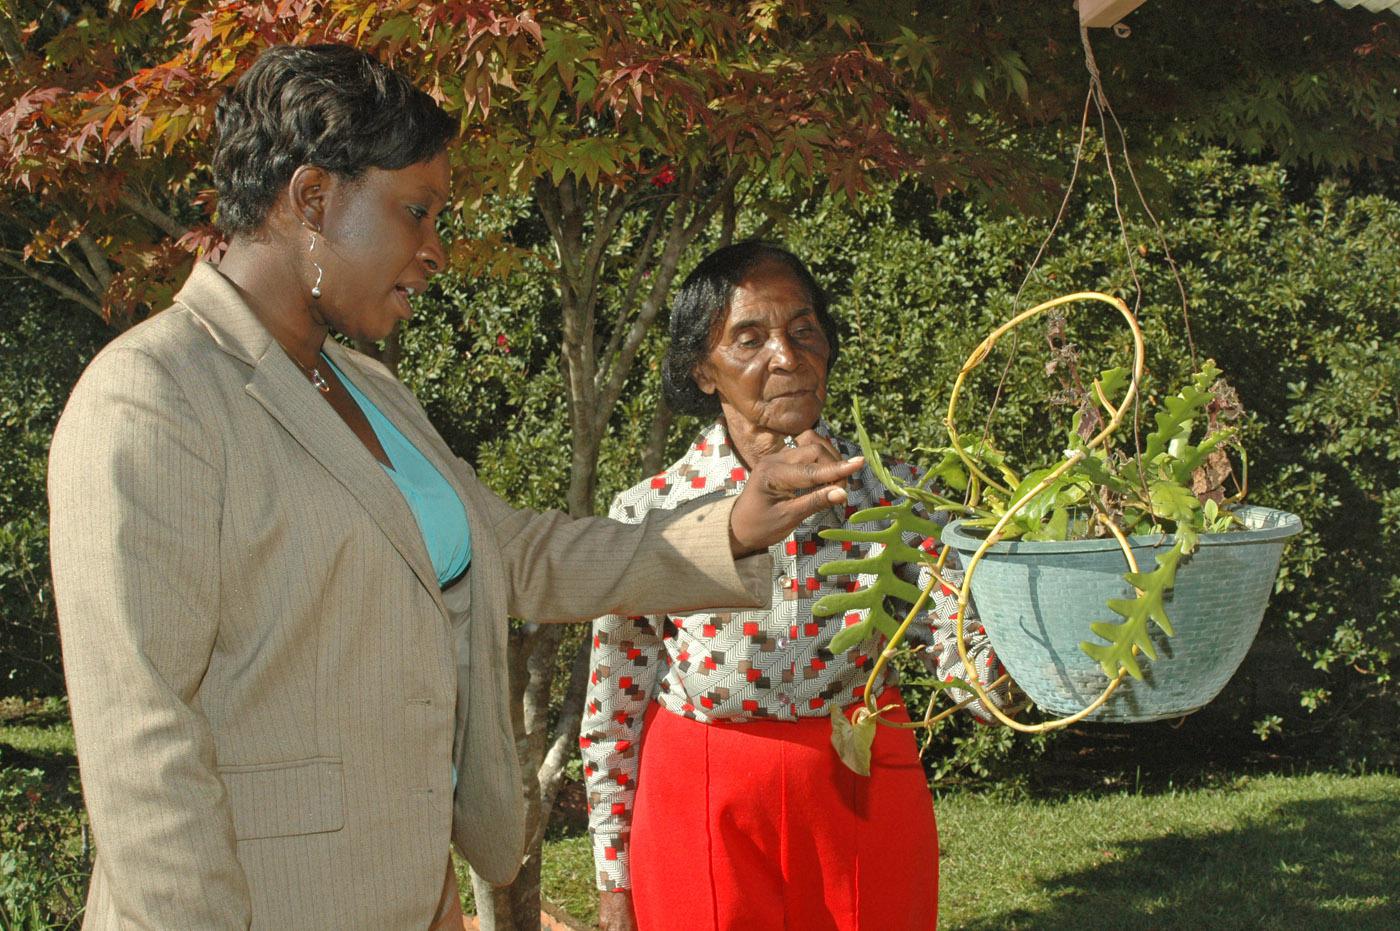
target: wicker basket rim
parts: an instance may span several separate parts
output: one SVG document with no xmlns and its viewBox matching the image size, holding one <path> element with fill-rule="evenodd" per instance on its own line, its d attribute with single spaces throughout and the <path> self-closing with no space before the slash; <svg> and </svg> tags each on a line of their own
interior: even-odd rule
<svg viewBox="0 0 1400 931">
<path fill-rule="evenodd" d="M 1200 536 L 1200 546 L 1235 546 L 1271 542 L 1288 538 L 1302 531 L 1302 520 L 1296 515 L 1285 511 L 1254 505 L 1243 505 L 1230 509 L 1249 526 L 1245 529 L 1221 533 L 1207 533 Z M 1099 539 L 1056 541 L 1000 541 L 987 549 L 988 554 L 1045 555 L 1078 552 L 1120 551 L 1119 544 L 1111 536 Z M 975 552 L 985 539 L 985 534 L 962 529 L 966 521 L 959 519 L 947 524 L 941 534 L 941 541 L 961 552 Z M 1147 534 L 1127 537 L 1132 547 L 1146 549 L 1168 546 L 1174 541 L 1174 534 Z"/>
</svg>

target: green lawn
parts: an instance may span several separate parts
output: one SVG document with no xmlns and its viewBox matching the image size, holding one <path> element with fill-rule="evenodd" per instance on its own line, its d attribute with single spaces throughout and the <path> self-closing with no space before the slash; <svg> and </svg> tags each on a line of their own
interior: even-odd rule
<svg viewBox="0 0 1400 931">
<path fill-rule="evenodd" d="M 1400 929 L 1400 777 L 1308 775 L 1241 778 L 1224 787 L 1139 795 L 1127 793 L 1053 801 L 1003 801 L 970 795 L 947 797 L 938 804 L 942 851 L 941 928 L 971 931 L 1169 929 L 1386 929 Z M 545 895 L 590 923 L 597 915 L 586 838 L 571 838 L 548 844 L 545 856 Z"/>
<path fill-rule="evenodd" d="M 1350 776 L 1315 774 L 1227 778 L 1208 788 L 1088 794 L 1053 800 L 1005 800 L 970 794 L 947 796 L 938 805 L 942 849 L 941 928 L 979 931 L 1009 929 L 1308 929 L 1344 927 L 1351 931 L 1400 928 L 1400 778 L 1390 775 Z M 80 900 L 87 850 L 82 841 L 70 732 L 62 704 L 0 702 L 0 928 L 71 926 Z M 547 843 L 543 868 L 546 896 L 575 916 L 591 923 L 597 912 L 587 837 L 571 836 Z"/>
<path fill-rule="evenodd" d="M 939 806 L 942 858 L 941 927 L 952 929 L 1108 929 L 1139 928 L 1400 929 L 1400 777 L 1311 775 L 1243 778 L 1226 787 L 1143 796 L 1130 794 L 1052 802 L 1003 803 L 975 797 L 950 798 Z"/>
</svg>

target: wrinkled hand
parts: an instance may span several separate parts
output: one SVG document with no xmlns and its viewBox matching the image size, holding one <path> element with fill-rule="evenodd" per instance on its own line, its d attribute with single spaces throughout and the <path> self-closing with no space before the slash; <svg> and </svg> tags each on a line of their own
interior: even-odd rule
<svg viewBox="0 0 1400 931">
<path fill-rule="evenodd" d="M 810 429 L 797 438 L 795 447 L 785 448 L 753 463 L 750 478 L 731 511 L 730 524 L 731 551 L 736 558 L 759 552 L 784 539 L 807 517 L 846 500 L 845 480 L 864 465 L 864 456 L 842 461 L 831 442 Z"/>
<path fill-rule="evenodd" d="M 600 892 L 599 898 L 599 931 L 636 931 L 637 927 L 630 892 L 626 890 Z"/>
</svg>

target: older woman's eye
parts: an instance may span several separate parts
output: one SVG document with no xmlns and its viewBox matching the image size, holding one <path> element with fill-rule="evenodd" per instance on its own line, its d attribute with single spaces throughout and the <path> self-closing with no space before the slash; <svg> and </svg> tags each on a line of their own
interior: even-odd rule
<svg viewBox="0 0 1400 931">
<path fill-rule="evenodd" d="M 421 220 L 428 216 L 428 211 L 426 207 L 419 205 L 409 205 L 408 210 L 416 219 Z"/>
</svg>

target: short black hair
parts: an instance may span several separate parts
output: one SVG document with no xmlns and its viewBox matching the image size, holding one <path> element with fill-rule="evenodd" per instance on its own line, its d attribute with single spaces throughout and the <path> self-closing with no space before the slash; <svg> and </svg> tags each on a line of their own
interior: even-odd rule
<svg viewBox="0 0 1400 931">
<path fill-rule="evenodd" d="M 218 224 L 227 235 L 256 231 L 264 222 L 275 201 L 300 165 L 314 165 L 353 182 L 369 168 L 392 170 L 427 161 L 442 153 L 458 131 L 457 121 L 401 74 L 366 53 L 346 45 L 322 44 L 303 46 L 274 46 L 264 50 L 217 105 L 215 116 L 218 139 L 213 158 L 213 174 L 218 197 Z"/>
<path fill-rule="evenodd" d="M 667 402 L 676 412 L 700 416 L 717 416 L 721 410 L 718 396 L 702 392 L 694 378 L 694 370 L 709 354 L 727 316 L 735 291 L 755 267 L 770 263 L 782 266 L 807 290 L 815 313 L 830 348 L 827 367 L 829 373 L 837 358 L 839 350 L 839 333 L 829 310 L 829 299 L 803 262 L 779 244 L 761 240 L 745 240 L 716 250 L 707 255 L 685 279 L 674 299 L 669 321 L 669 343 L 662 366 L 662 389 Z"/>
</svg>

